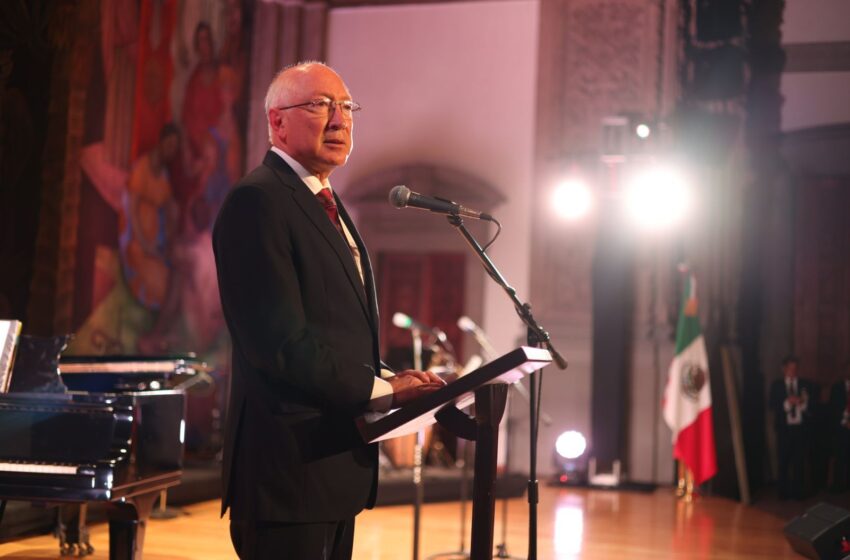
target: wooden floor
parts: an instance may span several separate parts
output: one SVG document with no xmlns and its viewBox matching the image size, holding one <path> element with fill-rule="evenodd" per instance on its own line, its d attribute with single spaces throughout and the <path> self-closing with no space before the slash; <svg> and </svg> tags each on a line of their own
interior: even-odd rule
<svg viewBox="0 0 850 560">
<path fill-rule="evenodd" d="M 754 508 L 719 498 L 701 499 L 691 505 L 678 502 L 666 488 L 651 494 L 543 487 L 541 493 L 539 539 L 539 559 L 629 560 L 686 559 L 740 560 L 798 558 L 786 543 L 781 531 L 784 521 Z M 198 504 L 185 508 L 183 516 L 170 520 L 150 521 L 145 546 L 145 560 L 233 560 L 235 556 L 230 545 L 227 522 L 218 518 L 218 501 Z M 354 556 L 355 560 L 394 560 L 412 558 L 412 507 L 392 506 L 365 512 L 357 519 Z M 460 548 L 460 509 L 457 503 L 425 505 L 423 512 L 420 558 Z M 16 560 L 59 558 L 55 539 L 45 536 L 0 545 L 0 560 Z M 525 557 L 527 549 L 527 504 L 523 498 L 509 502 L 507 542 L 509 554 Z M 107 526 L 99 525 L 92 528 L 95 560 L 108 559 Z M 497 509 L 496 544 L 501 543 L 501 509 Z"/>
</svg>

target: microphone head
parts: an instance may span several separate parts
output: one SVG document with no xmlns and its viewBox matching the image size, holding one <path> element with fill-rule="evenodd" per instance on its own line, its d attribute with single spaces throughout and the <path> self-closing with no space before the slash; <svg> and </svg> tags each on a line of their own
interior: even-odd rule
<svg viewBox="0 0 850 560">
<path fill-rule="evenodd" d="M 397 208 L 403 208 L 407 206 L 411 192 L 405 185 L 399 185 L 393 188 L 392 188 L 389 194 L 389 201 L 391 205 Z"/>
<path fill-rule="evenodd" d="M 396 312 L 392 318 L 392 322 L 396 327 L 403 328 L 410 328 L 412 324 L 412 318 L 405 314 L 400 312 Z"/>
<path fill-rule="evenodd" d="M 461 330 L 465 332 L 472 333 L 477 329 L 477 325 L 467 316 L 461 316 L 457 321 L 457 325 Z"/>
</svg>

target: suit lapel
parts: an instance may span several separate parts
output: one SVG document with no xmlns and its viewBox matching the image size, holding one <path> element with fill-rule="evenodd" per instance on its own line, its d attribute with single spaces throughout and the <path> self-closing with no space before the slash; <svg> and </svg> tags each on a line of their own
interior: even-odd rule
<svg viewBox="0 0 850 560">
<path fill-rule="evenodd" d="M 299 207 L 328 243 L 340 261 L 368 319 L 372 322 L 374 316 L 371 307 L 371 302 L 367 302 L 366 293 L 347 243 L 343 238 L 329 219 L 324 209 L 310 190 L 293 170 L 277 155 L 269 150 L 263 162 L 272 169 L 283 183 L 293 190 L 293 198 Z M 346 223 L 361 248 L 361 255 L 365 254 L 360 240 L 349 219 Z M 364 265 L 364 277 L 367 269 Z M 345 211 L 340 207 L 341 213 Z"/>
</svg>

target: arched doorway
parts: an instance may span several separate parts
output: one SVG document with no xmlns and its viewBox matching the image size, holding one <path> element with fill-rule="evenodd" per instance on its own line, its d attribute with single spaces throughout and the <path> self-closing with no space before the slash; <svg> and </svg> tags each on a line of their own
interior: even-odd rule
<svg viewBox="0 0 850 560">
<path fill-rule="evenodd" d="M 455 323 L 464 314 L 479 322 L 482 315 L 482 289 L 484 274 L 479 264 L 455 229 L 442 216 L 414 209 L 396 209 L 388 204 L 388 193 L 393 186 L 403 184 L 415 192 L 460 201 L 465 205 L 488 212 L 506 200 L 496 188 L 479 178 L 458 170 L 427 164 L 412 164 L 385 169 L 355 181 L 346 190 L 346 199 L 356 217 L 359 229 L 369 248 L 375 269 L 381 313 L 381 335 L 385 358 L 401 354 L 399 348 L 410 348 L 410 334 L 392 325 L 392 314 L 402 312 L 445 331 L 457 350 L 458 359 L 465 360 L 477 349 L 464 349 L 462 335 Z M 472 233 L 483 242 L 495 232 L 488 224 L 470 220 L 466 224 Z"/>
</svg>

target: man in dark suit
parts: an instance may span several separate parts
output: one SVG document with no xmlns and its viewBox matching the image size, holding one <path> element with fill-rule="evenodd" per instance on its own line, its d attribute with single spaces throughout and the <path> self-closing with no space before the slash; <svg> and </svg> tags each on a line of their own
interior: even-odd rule
<svg viewBox="0 0 850 560">
<path fill-rule="evenodd" d="M 362 444 L 353 421 L 369 409 L 388 409 L 443 385 L 434 374 L 407 370 L 394 376 L 380 367 L 378 332 L 378 314 L 372 270 L 366 249 L 338 196 L 330 190 L 329 174 L 346 162 L 352 147 L 353 113 L 359 109 L 339 75 L 321 63 L 303 63 L 283 70 L 273 81 L 265 98 L 271 147 L 262 164 L 244 177 L 228 196 L 217 218 L 213 240 L 223 309 L 233 343 L 232 382 L 225 438 L 222 513 L 230 508 L 232 541 L 240 558 L 342 559 L 351 557 L 355 514 L 374 504 L 377 480 L 377 448 Z"/>
<path fill-rule="evenodd" d="M 774 417 L 774 424 L 776 435 L 779 474 L 778 479 L 778 492 L 780 498 L 802 499 L 804 487 L 803 474 L 808 447 L 806 443 L 810 426 L 812 410 L 816 397 L 813 385 L 807 381 L 798 377 L 799 359 L 793 356 L 788 356 L 782 360 L 783 378 L 775 380 L 771 385 L 769 397 L 769 405 Z"/>
<path fill-rule="evenodd" d="M 832 454 L 834 459 L 833 470 L 832 490 L 836 492 L 843 492 L 850 488 L 850 364 L 846 364 L 844 368 L 844 374 L 840 380 L 833 384 L 831 388 L 829 405 L 830 413 L 830 425 L 834 431 L 832 435 Z"/>
</svg>

